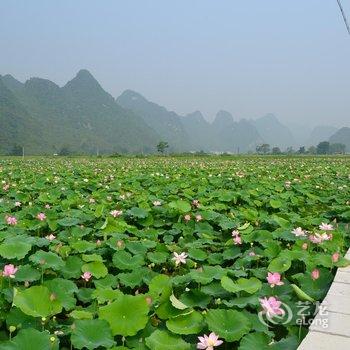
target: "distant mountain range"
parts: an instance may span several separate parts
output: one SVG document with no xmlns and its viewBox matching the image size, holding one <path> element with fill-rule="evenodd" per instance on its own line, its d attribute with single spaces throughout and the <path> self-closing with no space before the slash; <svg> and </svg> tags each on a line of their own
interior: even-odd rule
<svg viewBox="0 0 350 350">
<path fill-rule="evenodd" d="M 255 150 L 257 145 L 267 143 L 282 148 L 315 145 L 320 141 L 329 140 L 346 144 L 349 151 L 350 128 L 317 127 L 309 133 L 304 132 L 302 137 L 297 128 L 292 129 L 283 124 L 271 113 L 255 120 L 243 119 L 236 121 L 228 111 L 219 111 L 212 123 L 208 122 L 199 111 L 181 116 L 147 99 L 137 92 L 126 90 L 116 100 L 103 89 L 94 77 L 86 70 L 82 70 L 62 88 L 47 79 L 32 78 L 22 83 L 10 75 L 0 76 L 0 153 L 11 153 L 15 147 L 25 147 L 25 154 L 48 154 L 59 153 L 64 147 L 71 152 L 82 154 L 111 153 L 155 153 L 157 143 L 162 140 L 169 142 L 169 151 L 174 152 L 194 151 L 243 153 Z"/>
<path fill-rule="evenodd" d="M 74 78 L 61 88 L 51 81 L 38 78 L 32 78 L 22 84 L 9 75 L 0 78 L 0 146 L 4 152 L 9 152 L 15 144 L 24 146 L 28 154 L 52 154 L 58 152 L 63 147 L 68 147 L 74 152 L 90 154 L 98 151 L 102 153 L 121 152 L 152 152 L 160 136 L 139 117 L 132 112 L 124 109 L 116 103 L 114 98 L 105 91 L 88 71 L 82 69 Z"/>
</svg>

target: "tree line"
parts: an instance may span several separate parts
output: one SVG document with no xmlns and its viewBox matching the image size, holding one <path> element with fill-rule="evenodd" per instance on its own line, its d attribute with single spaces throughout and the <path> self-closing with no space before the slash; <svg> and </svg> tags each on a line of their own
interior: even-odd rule
<svg viewBox="0 0 350 350">
<path fill-rule="evenodd" d="M 322 155 L 341 154 L 346 154 L 346 146 L 341 143 L 331 143 L 327 141 L 322 141 L 316 146 L 311 146 L 307 148 L 305 146 L 301 146 L 298 150 L 294 150 L 293 147 L 288 147 L 284 152 L 278 147 L 272 147 L 268 144 L 263 144 L 256 146 L 256 153 L 261 154 L 272 154 L 276 155 L 281 154 L 309 154 L 314 155 L 318 154 Z"/>
<path fill-rule="evenodd" d="M 265 143 L 256 146 L 256 153 L 263 155 L 271 154 L 275 155 L 284 154 L 298 154 L 323 155 L 346 154 L 346 146 L 341 143 L 331 143 L 327 141 L 322 141 L 316 146 L 311 146 L 307 148 L 305 146 L 301 146 L 298 150 L 293 149 L 293 147 L 289 147 L 283 151 L 278 146 L 271 147 L 270 144 Z M 13 156 L 22 156 L 24 153 L 24 148 L 16 143 L 8 153 L 8 155 Z M 64 146 L 60 149 L 53 155 L 61 156 L 66 156 L 73 155 L 74 153 L 69 146 Z M 161 141 L 156 145 L 156 149 L 159 154 L 164 154 L 169 147 L 169 143 L 165 141 Z M 202 151 L 198 153 L 202 153 L 204 154 L 207 153 Z"/>
</svg>

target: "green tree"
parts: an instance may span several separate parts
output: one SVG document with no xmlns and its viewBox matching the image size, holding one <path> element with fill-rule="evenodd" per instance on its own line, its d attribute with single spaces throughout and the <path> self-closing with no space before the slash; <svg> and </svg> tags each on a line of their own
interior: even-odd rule
<svg viewBox="0 0 350 350">
<path fill-rule="evenodd" d="M 316 154 L 317 152 L 317 150 L 315 146 L 310 146 L 307 151 L 308 154 Z"/>
<path fill-rule="evenodd" d="M 344 144 L 340 143 L 332 143 L 334 144 L 330 144 L 330 153 L 333 154 L 344 154 L 346 149 L 346 146 Z"/>
<path fill-rule="evenodd" d="M 299 154 L 305 154 L 306 152 L 306 150 L 304 146 L 301 146 L 298 151 Z"/>
<path fill-rule="evenodd" d="M 162 141 L 160 141 L 157 145 L 157 151 L 162 154 L 164 154 L 165 151 L 169 146 L 168 142 Z"/>
<path fill-rule="evenodd" d="M 317 154 L 323 154 L 321 155 L 328 154 L 330 153 L 330 143 L 327 141 L 324 141 L 320 142 L 317 146 Z"/>
<path fill-rule="evenodd" d="M 258 154 L 266 154 L 270 152 L 270 145 L 268 144 L 263 144 L 256 146 L 256 150 Z"/>
<path fill-rule="evenodd" d="M 279 147 L 273 147 L 272 150 L 272 154 L 276 154 L 274 155 L 278 154 L 281 154 L 282 153 Z"/>
<path fill-rule="evenodd" d="M 63 146 L 59 152 L 59 154 L 58 152 L 59 156 L 67 156 L 71 154 L 71 152 L 68 146 Z"/>
<path fill-rule="evenodd" d="M 294 147 L 289 146 L 291 147 L 287 147 L 286 152 L 288 155 L 294 154 L 295 152 L 293 148 Z"/>
<path fill-rule="evenodd" d="M 15 144 L 12 148 L 9 153 L 9 155 L 14 156 L 22 156 L 23 152 L 23 147 L 17 144 Z"/>
</svg>

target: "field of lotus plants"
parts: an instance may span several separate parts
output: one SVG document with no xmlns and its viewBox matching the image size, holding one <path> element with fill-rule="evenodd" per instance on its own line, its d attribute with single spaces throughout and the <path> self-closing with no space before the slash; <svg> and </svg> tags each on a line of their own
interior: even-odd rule
<svg viewBox="0 0 350 350">
<path fill-rule="evenodd" d="M 307 332 L 308 325 L 332 282 L 337 267 L 349 264 L 343 257 L 349 245 L 350 199 L 350 158 L 342 157 L 314 158 L 228 157 L 160 158 L 91 158 L 23 159 L 7 158 L 0 161 L 0 350 L 106 349 L 119 350 L 132 349 L 169 350 L 205 349 L 274 350 L 296 349 Z"/>
</svg>

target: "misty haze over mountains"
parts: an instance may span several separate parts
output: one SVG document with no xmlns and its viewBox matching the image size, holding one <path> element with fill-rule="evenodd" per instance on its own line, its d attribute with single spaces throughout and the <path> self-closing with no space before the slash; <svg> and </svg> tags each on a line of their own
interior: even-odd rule
<svg viewBox="0 0 350 350">
<path fill-rule="evenodd" d="M 322 125 L 309 129 L 301 125 L 283 125 L 274 114 L 267 114 L 255 120 L 240 119 L 234 118 L 228 111 L 220 110 L 211 123 L 204 118 L 199 110 L 182 116 L 148 100 L 140 94 L 131 90 L 125 90 L 116 100 L 104 90 L 93 76 L 86 70 L 80 70 L 76 76 L 64 86 L 60 87 L 49 80 L 38 78 L 31 78 L 23 84 L 10 75 L 0 76 L 0 153 L 8 153 L 17 145 L 25 148 L 27 154 L 54 154 L 65 146 L 75 153 L 86 154 L 107 153 L 119 152 L 124 153 L 154 153 L 159 140 L 168 141 L 170 152 L 190 152 L 195 151 L 241 153 L 253 152 L 259 144 L 266 143 L 273 147 L 279 147 L 283 150 L 289 147 L 295 147 L 316 145 L 321 141 L 329 140 L 333 143 L 344 143 L 350 152 L 350 128 L 345 127 L 340 129 Z"/>
</svg>

